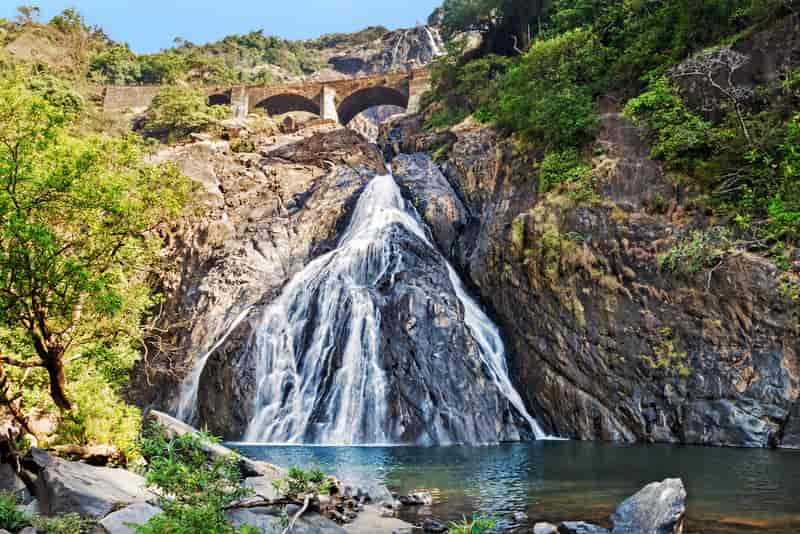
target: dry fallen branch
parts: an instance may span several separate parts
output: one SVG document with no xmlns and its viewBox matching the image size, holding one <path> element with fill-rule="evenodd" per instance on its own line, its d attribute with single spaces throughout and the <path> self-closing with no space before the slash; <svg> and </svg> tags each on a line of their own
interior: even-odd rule
<svg viewBox="0 0 800 534">
<path fill-rule="evenodd" d="M 311 496 L 307 495 L 305 499 L 302 507 L 292 519 L 288 526 L 284 530 L 281 534 L 289 534 L 292 530 L 295 524 L 300 517 L 305 513 L 308 508 L 311 501 Z"/>
</svg>

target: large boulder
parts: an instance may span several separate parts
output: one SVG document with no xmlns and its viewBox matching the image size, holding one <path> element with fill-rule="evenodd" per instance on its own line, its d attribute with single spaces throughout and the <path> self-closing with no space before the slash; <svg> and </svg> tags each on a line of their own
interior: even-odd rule
<svg viewBox="0 0 800 534">
<path fill-rule="evenodd" d="M 686 509 L 685 510 L 686 491 L 681 479 L 667 479 L 662 482 L 655 482 L 646 486 L 640 491 L 623 502 L 612 516 L 613 529 L 611 534 L 682 534 L 683 526 Z"/>
<path fill-rule="evenodd" d="M 136 503 L 112 513 L 99 522 L 108 534 L 134 534 L 135 530 L 132 525 L 143 525 L 153 517 L 163 511 L 159 508 L 147 503 Z"/>
<path fill-rule="evenodd" d="M 800 449 L 800 399 L 794 403 L 790 416 L 785 426 L 784 426 L 782 439 L 780 443 L 780 448 L 793 449 Z"/>
<path fill-rule="evenodd" d="M 101 518 L 116 510 L 135 503 L 143 503 L 154 496 L 148 491 L 146 480 L 140 476 L 125 470 L 96 467 L 81 463 L 65 461 L 48 455 L 45 451 L 35 448 L 32 452 L 34 462 L 40 467 L 41 473 L 37 483 L 39 487 L 36 495 L 40 498 L 41 512 L 45 515 L 53 515 L 75 513 L 87 518 Z"/>
<path fill-rule="evenodd" d="M 8 464 L 0 464 L 0 492 L 12 493 L 16 495 L 19 502 L 23 502 L 27 500 L 29 496 L 26 486 L 22 480 L 20 479 L 12 466 Z"/>
<path fill-rule="evenodd" d="M 270 481 L 285 477 L 285 471 L 277 466 L 264 462 L 249 459 L 218 443 L 208 440 L 193 427 L 165 413 L 155 410 L 150 410 L 147 415 L 148 419 L 160 425 L 169 437 L 182 436 L 186 434 L 192 434 L 198 438 L 201 449 L 211 457 L 220 458 L 236 455 L 238 459 L 238 467 L 244 477 L 267 477 Z"/>
</svg>

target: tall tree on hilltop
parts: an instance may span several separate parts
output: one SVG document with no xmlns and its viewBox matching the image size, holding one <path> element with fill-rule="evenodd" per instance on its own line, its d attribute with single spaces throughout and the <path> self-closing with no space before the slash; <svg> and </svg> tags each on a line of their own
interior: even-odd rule
<svg viewBox="0 0 800 534">
<path fill-rule="evenodd" d="M 443 25 L 446 36 L 451 36 L 456 33 L 474 27 L 485 28 L 489 33 L 502 32 L 508 32 L 512 40 L 512 47 L 519 52 L 526 50 L 530 46 L 532 34 L 536 32 L 538 23 L 544 12 L 547 4 L 547 0 L 445 0 L 443 6 L 444 14 Z"/>
</svg>

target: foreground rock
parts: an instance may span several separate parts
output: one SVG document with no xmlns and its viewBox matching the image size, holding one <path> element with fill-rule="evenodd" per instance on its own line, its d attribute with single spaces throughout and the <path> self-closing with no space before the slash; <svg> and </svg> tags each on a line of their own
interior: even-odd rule
<svg viewBox="0 0 800 534">
<path fill-rule="evenodd" d="M 151 505 L 147 503 L 137 503 L 112 513 L 101 520 L 99 524 L 103 527 L 108 534 L 134 534 L 136 530 L 129 525 L 142 525 L 146 523 L 153 517 L 162 512 L 160 508 Z"/>
<path fill-rule="evenodd" d="M 284 523 L 283 508 L 277 507 L 259 507 L 249 509 L 233 510 L 228 513 L 228 518 L 238 529 L 246 524 L 259 529 L 264 533 L 282 532 L 285 527 Z M 292 534 L 346 534 L 345 530 L 332 521 L 314 513 L 309 513 L 304 515 L 295 523 Z M 290 516 L 297 510 L 287 510 Z"/>
<path fill-rule="evenodd" d="M 32 453 L 33 458 L 40 469 L 37 494 L 40 502 L 40 510 L 45 516 L 75 513 L 88 518 L 101 518 L 128 505 L 145 503 L 155 497 L 147 488 L 146 480 L 140 476 L 125 470 L 96 467 L 81 463 L 65 461 L 48 455 L 45 451 L 34 449 Z"/>
<path fill-rule="evenodd" d="M 624 501 L 610 518 L 614 526 L 612 531 L 591 523 L 571 521 L 560 523 L 558 527 L 550 523 L 541 522 L 534 525 L 533 534 L 683 534 L 684 527 L 686 491 L 681 479 L 667 479 L 663 481 L 651 483 L 635 494 Z"/>
<path fill-rule="evenodd" d="M 621 504 L 613 515 L 612 520 L 614 526 L 612 534 L 682 534 L 686 508 L 685 510 L 686 491 L 681 479 L 668 479 L 658 483 L 651 483 Z"/>
</svg>

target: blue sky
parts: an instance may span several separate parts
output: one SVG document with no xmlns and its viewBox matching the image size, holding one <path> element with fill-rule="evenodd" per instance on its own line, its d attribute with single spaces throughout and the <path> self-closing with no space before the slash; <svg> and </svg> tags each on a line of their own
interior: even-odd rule
<svg viewBox="0 0 800 534">
<path fill-rule="evenodd" d="M 79 10 L 90 24 L 101 26 L 115 40 L 129 43 L 137 52 L 152 52 L 171 45 L 174 38 L 179 36 L 198 44 L 216 40 L 226 35 L 264 28 L 265 33 L 295 39 L 315 37 L 324 33 L 355 31 L 371 25 L 381 25 L 391 28 L 410 27 L 425 19 L 443 0 L 165 0 L 38 0 L 0 0 L 0 17 L 10 18 L 16 16 L 16 6 L 21 4 L 38 5 L 42 11 L 42 20 L 48 20 L 66 7 L 73 7 Z"/>
</svg>

